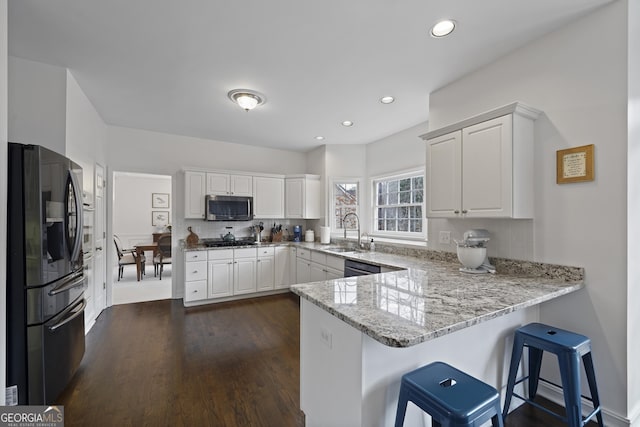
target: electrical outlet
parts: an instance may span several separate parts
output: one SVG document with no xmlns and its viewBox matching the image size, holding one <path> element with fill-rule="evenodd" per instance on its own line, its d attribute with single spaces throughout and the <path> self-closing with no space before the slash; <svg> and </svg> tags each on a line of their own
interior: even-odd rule
<svg viewBox="0 0 640 427">
<path fill-rule="evenodd" d="M 440 231 L 439 234 L 439 243 L 442 244 L 450 244 L 451 242 L 451 232 L 449 231 Z"/>
<path fill-rule="evenodd" d="M 332 335 L 331 331 L 323 327 L 321 329 L 321 339 L 328 348 L 331 349 L 332 347 Z"/>
</svg>

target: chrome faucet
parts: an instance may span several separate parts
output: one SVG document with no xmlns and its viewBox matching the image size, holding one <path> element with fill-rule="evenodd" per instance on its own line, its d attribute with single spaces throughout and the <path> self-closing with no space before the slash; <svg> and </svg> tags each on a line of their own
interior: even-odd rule
<svg viewBox="0 0 640 427">
<path fill-rule="evenodd" d="M 349 212 L 344 216 L 342 220 L 344 229 L 344 238 L 346 241 L 347 237 L 347 229 L 345 223 L 346 218 L 351 215 L 355 216 L 355 217 L 357 221 L 358 243 L 358 248 L 362 248 L 361 240 L 360 225 L 360 221 L 358 215 L 354 212 Z"/>
</svg>

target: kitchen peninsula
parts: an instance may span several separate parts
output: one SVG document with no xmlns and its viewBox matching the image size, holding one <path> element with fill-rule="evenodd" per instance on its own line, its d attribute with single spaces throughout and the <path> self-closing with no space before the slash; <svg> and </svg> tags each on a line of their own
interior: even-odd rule
<svg viewBox="0 0 640 427">
<path fill-rule="evenodd" d="M 380 253 L 362 253 L 351 256 L 360 260 L 387 266 L 403 267 L 407 270 L 294 285 L 290 289 L 301 297 L 301 409 L 306 414 L 306 426 L 393 426 L 401 375 L 409 371 L 436 360 L 446 361 L 500 389 L 506 382 L 513 330 L 523 324 L 539 320 L 538 305 L 545 302 L 579 290 L 583 287 L 583 270 L 579 268 L 530 263 L 519 264 L 505 260 L 498 274 L 472 275 L 461 273 L 456 263 L 433 259 L 420 259 Z M 406 425 L 428 425 L 423 412 L 409 404 Z"/>
</svg>

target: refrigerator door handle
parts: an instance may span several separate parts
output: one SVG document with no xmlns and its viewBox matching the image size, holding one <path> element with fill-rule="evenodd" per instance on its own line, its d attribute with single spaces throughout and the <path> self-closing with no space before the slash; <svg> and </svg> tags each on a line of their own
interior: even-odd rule
<svg viewBox="0 0 640 427">
<path fill-rule="evenodd" d="M 75 275 L 47 293 L 51 296 L 57 295 L 57 294 L 68 291 L 68 290 L 76 287 L 83 286 L 85 279 L 82 272 L 78 275 Z"/>
<path fill-rule="evenodd" d="M 68 171 L 75 198 L 76 212 L 75 211 L 76 219 L 76 226 L 73 250 L 71 254 L 71 261 L 76 262 L 80 255 L 82 246 L 83 232 L 83 221 L 82 208 L 83 210 L 82 192 L 74 172 L 71 170 Z"/>
<path fill-rule="evenodd" d="M 72 313 L 71 316 L 65 318 L 61 321 L 47 328 L 51 331 L 54 331 L 68 323 L 77 317 L 82 314 L 87 305 L 86 299 L 82 299 L 73 309 L 67 312 L 67 314 Z M 78 308 L 77 312 L 75 310 Z"/>
</svg>

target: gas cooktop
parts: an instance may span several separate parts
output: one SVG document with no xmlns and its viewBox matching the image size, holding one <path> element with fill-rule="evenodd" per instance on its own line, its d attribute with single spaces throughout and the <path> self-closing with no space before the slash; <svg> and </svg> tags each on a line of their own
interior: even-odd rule
<svg viewBox="0 0 640 427">
<path fill-rule="evenodd" d="M 254 245 L 257 243 L 252 240 L 236 240 L 232 241 L 216 240 L 205 240 L 201 242 L 205 247 L 230 247 L 241 246 Z"/>
</svg>

